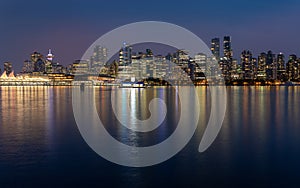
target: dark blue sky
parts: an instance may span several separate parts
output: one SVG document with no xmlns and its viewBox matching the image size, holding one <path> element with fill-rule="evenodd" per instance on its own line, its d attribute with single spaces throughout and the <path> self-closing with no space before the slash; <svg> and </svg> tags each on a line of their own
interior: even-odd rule
<svg viewBox="0 0 300 188">
<path fill-rule="evenodd" d="M 0 54 L 1 70 L 5 61 L 10 61 L 14 63 L 15 69 L 19 71 L 25 59 L 29 59 L 29 54 L 36 50 L 46 55 L 48 47 L 52 49 L 57 61 L 64 65 L 69 64 L 75 59 L 79 59 L 88 47 L 103 34 L 119 26 L 133 22 L 150 20 L 170 22 L 184 27 L 195 33 L 208 44 L 211 38 L 218 36 L 231 35 L 235 57 L 239 56 L 240 52 L 244 49 L 252 50 L 254 54 L 271 49 L 276 53 L 283 52 L 287 54 L 294 53 L 300 56 L 300 2 L 296 0 L 281 1 L 277 0 L 226 0 L 170 1 L 138 1 L 134 0 L 130 1 L 74 0 L 54 0 L 50 1 L 32 0 L 23 1 L 11 0 L 1 0 L 0 5 Z"/>
</svg>

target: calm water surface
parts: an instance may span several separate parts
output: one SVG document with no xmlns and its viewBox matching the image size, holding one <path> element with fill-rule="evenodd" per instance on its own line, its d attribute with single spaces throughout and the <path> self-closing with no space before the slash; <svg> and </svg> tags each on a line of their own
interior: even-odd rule
<svg viewBox="0 0 300 188">
<path fill-rule="evenodd" d="M 24 187 L 31 187 L 42 186 L 47 187 L 84 186 L 149 187 L 160 186 L 213 187 L 300 187 L 300 181 L 300 87 L 227 87 L 228 105 L 222 129 L 212 146 L 205 153 L 198 153 L 198 147 L 210 115 L 210 93 L 208 87 L 197 87 L 200 103 L 200 119 L 195 135 L 184 149 L 171 159 L 161 164 L 145 168 L 132 168 L 120 166 L 107 161 L 96 154 L 85 142 L 81 136 L 75 122 L 72 107 L 72 88 L 66 87 L 0 87 L 0 187 L 13 186 Z M 118 140 L 129 145 L 140 146 L 147 146 L 159 143 L 170 136 L 175 129 L 182 110 L 187 112 L 192 109 L 188 106 L 180 106 L 180 102 L 174 90 L 170 87 L 162 87 L 142 89 L 124 89 L 105 87 L 96 87 L 95 92 L 96 106 L 100 117 L 109 133 Z M 121 125 L 113 114 L 110 97 L 117 90 L 119 100 L 127 100 L 136 117 L 141 120 L 149 118 L 148 104 L 153 97 L 159 97 L 165 100 L 168 110 L 166 118 L 160 127 L 148 133 L 137 133 Z M 131 115 L 124 111 L 123 115 L 130 119 Z M 130 98 L 126 98 L 123 94 L 129 94 Z"/>
</svg>

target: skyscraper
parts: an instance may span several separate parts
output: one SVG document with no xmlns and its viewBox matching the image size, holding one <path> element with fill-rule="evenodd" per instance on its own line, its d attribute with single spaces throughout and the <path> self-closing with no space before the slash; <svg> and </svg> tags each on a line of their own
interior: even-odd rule
<svg viewBox="0 0 300 188">
<path fill-rule="evenodd" d="M 91 58 L 91 66 L 94 67 L 103 66 L 107 63 L 108 59 L 107 60 L 108 53 L 107 48 L 99 46 L 98 44 L 97 46 L 95 46 L 93 54 Z"/>
<path fill-rule="evenodd" d="M 277 61 L 276 59 L 277 65 L 277 80 L 279 80 L 284 81 L 285 77 L 285 67 L 284 54 L 280 53 L 277 56 Z"/>
<path fill-rule="evenodd" d="M 220 38 L 213 38 L 211 41 L 211 51 L 214 56 L 218 62 L 220 58 Z"/>
<path fill-rule="evenodd" d="M 244 74 L 243 79 L 254 79 L 254 69 L 256 61 L 257 60 L 252 58 L 252 53 L 249 51 L 244 50 L 241 54 L 241 59 L 242 69 Z"/>
<path fill-rule="evenodd" d="M 265 80 L 266 78 L 266 68 L 267 54 L 263 52 L 264 53 L 261 53 L 258 57 L 257 73 L 257 79 L 260 80 Z"/>
<path fill-rule="evenodd" d="M 229 81 L 231 77 L 231 62 L 232 62 L 231 60 L 226 58 L 226 57 L 222 58 L 221 58 L 219 62 L 219 66 L 222 73 L 222 75 L 226 81 Z"/>
<path fill-rule="evenodd" d="M 129 45 L 125 43 L 123 43 L 123 47 L 122 48 L 119 52 L 119 63 L 121 66 L 125 66 L 131 64 L 132 60 L 132 46 Z"/>
<path fill-rule="evenodd" d="M 291 55 L 290 54 L 289 59 L 286 66 L 286 79 L 289 81 L 293 81 L 299 78 L 299 68 L 297 60 L 297 56 L 295 55 Z"/>
<path fill-rule="evenodd" d="M 47 70 L 45 70 L 46 66 L 45 68 L 45 62 L 43 58 L 43 55 L 37 52 L 33 52 L 35 53 L 31 54 L 31 61 L 33 62 L 34 66 L 34 72 L 38 72 L 43 73 Z"/>
<path fill-rule="evenodd" d="M 229 36 L 224 36 L 223 45 L 223 49 L 224 57 L 228 59 L 232 59 L 233 55 L 233 52 L 231 46 L 231 37 Z"/>
<path fill-rule="evenodd" d="M 25 73 L 32 73 L 34 70 L 34 66 L 33 62 L 29 61 L 30 60 L 25 60 L 23 65 L 22 72 Z"/>
<path fill-rule="evenodd" d="M 4 62 L 4 72 L 5 70 L 7 75 L 8 75 L 12 73 L 12 63 L 10 62 Z"/>
<path fill-rule="evenodd" d="M 188 53 L 188 52 L 189 51 L 185 50 L 181 49 L 183 50 L 177 50 L 175 54 L 175 59 L 176 63 L 181 65 L 188 64 L 189 62 L 189 58 L 190 60 Z"/>
<path fill-rule="evenodd" d="M 98 73 L 102 70 L 100 69 L 104 70 L 103 69 L 106 64 L 108 60 L 108 53 L 107 48 L 98 45 L 96 46 L 95 47 L 93 53 L 90 59 L 89 69 L 93 72 L 96 73 Z"/>
<path fill-rule="evenodd" d="M 276 71 L 274 71 L 278 68 L 275 65 L 276 57 L 275 59 L 275 54 L 272 53 L 272 51 L 268 51 L 267 55 L 266 64 L 266 74 L 267 80 L 272 80 L 274 79 L 274 75 Z"/>
</svg>

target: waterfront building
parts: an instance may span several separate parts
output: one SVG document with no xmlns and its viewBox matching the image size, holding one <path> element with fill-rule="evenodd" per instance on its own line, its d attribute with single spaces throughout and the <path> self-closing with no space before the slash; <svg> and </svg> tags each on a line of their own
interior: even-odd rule
<svg viewBox="0 0 300 188">
<path fill-rule="evenodd" d="M 203 53 L 199 53 L 195 55 L 194 60 L 195 64 L 197 65 L 196 72 L 201 72 L 205 73 L 207 69 L 207 55 Z"/>
<path fill-rule="evenodd" d="M 283 53 L 279 53 L 277 56 L 277 61 L 276 59 L 277 65 L 277 74 L 276 79 L 282 81 L 284 81 L 286 76 L 285 75 L 286 71 L 285 70 L 285 64 L 284 55 Z"/>
<path fill-rule="evenodd" d="M 249 51 L 244 50 L 241 54 L 241 62 L 243 73 L 243 79 L 248 80 L 253 80 L 254 78 L 254 70 L 256 62 L 256 59 L 252 58 L 252 54 L 251 51 L 247 50 Z"/>
<path fill-rule="evenodd" d="M 229 81 L 231 76 L 231 63 L 232 63 L 231 59 L 226 58 L 228 57 L 222 57 L 224 58 L 220 58 L 219 65 L 222 75 L 226 81 Z"/>
<path fill-rule="evenodd" d="M 263 52 L 264 53 L 261 53 L 258 57 L 257 71 L 256 78 L 257 76 L 257 80 L 264 81 L 265 81 L 267 77 L 266 70 L 267 54 Z"/>
<path fill-rule="evenodd" d="M 240 79 L 239 74 L 237 72 L 238 64 L 238 60 L 236 59 L 232 59 L 230 74 L 230 78 L 231 80 L 235 80 Z"/>
<path fill-rule="evenodd" d="M 91 71 L 94 72 L 100 72 L 101 68 L 105 66 L 107 63 L 108 59 L 108 52 L 107 48 L 96 45 L 98 46 L 95 46 L 93 53 L 90 59 L 91 65 Z"/>
<path fill-rule="evenodd" d="M 188 64 L 190 59 L 188 51 L 183 49 L 179 49 L 181 50 L 177 50 L 175 54 L 174 61 L 175 59 L 175 63 L 176 63 L 180 66 L 186 65 Z"/>
<path fill-rule="evenodd" d="M 233 55 L 233 52 L 231 44 L 231 37 L 229 36 L 224 36 L 223 45 L 223 50 L 224 58 L 225 56 L 228 60 L 232 59 Z"/>
<path fill-rule="evenodd" d="M 31 62 L 33 62 L 34 67 L 34 71 L 32 72 L 40 73 L 44 73 L 46 70 L 45 61 L 42 54 L 38 53 L 39 52 L 35 52 L 31 54 Z"/>
<path fill-rule="evenodd" d="M 289 81 L 294 81 L 298 79 L 299 79 L 299 63 L 297 59 L 297 56 L 293 54 L 289 56 L 289 59 L 286 65 L 286 79 Z"/>
<path fill-rule="evenodd" d="M 220 38 L 213 38 L 211 41 L 211 51 L 214 56 L 218 62 L 220 58 Z"/>
<path fill-rule="evenodd" d="M 130 64 L 131 64 L 132 60 L 132 46 L 128 45 L 130 44 L 123 43 L 123 45 L 120 51 L 119 52 L 119 65 L 122 66 L 126 66 Z"/>
<path fill-rule="evenodd" d="M 73 64 L 72 63 L 72 68 L 71 72 L 73 75 L 77 75 L 88 74 L 89 70 L 89 61 L 85 60 L 75 60 Z"/>
<path fill-rule="evenodd" d="M 266 79 L 268 80 L 272 80 L 276 79 L 275 75 L 277 74 L 276 68 L 277 69 L 276 65 L 276 61 L 275 54 L 272 53 L 272 51 L 268 51 L 267 55 L 266 64 Z"/>
<path fill-rule="evenodd" d="M 22 73 L 32 73 L 34 70 L 34 66 L 33 62 L 29 60 L 25 60 L 23 64 L 22 71 Z"/>
<path fill-rule="evenodd" d="M 10 62 L 4 62 L 4 71 L 6 72 L 7 76 L 11 74 L 13 70 L 12 65 L 12 63 Z"/>
</svg>

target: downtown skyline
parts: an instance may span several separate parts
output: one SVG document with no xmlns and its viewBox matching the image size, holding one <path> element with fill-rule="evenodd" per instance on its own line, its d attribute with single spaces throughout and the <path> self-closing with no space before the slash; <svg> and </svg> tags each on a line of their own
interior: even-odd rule
<svg viewBox="0 0 300 188">
<path fill-rule="evenodd" d="M 152 1 L 142 6 L 136 1 L 126 4 L 119 2 L 84 1 L 60 2 L 56 0 L 49 2 L 41 2 L 34 0 L 24 2 L 10 1 L 1 1 L 1 16 L 0 21 L 5 29 L 1 31 L 0 62 L 10 61 L 14 63 L 17 69 L 16 72 L 20 71 L 25 57 L 34 51 L 46 53 L 49 48 L 53 49 L 57 56 L 56 60 L 65 66 L 70 63 L 75 59 L 80 59 L 82 55 L 90 44 L 103 34 L 113 29 L 122 25 L 134 22 L 148 20 L 156 20 L 174 23 L 188 29 L 204 40 L 209 47 L 211 37 L 212 38 L 226 34 L 231 36 L 234 42 L 233 49 L 235 52 L 234 57 L 238 58 L 240 53 L 245 49 L 250 49 L 255 56 L 261 52 L 271 50 L 275 53 L 294 54 L 299 54 L 300 44 L 300 39 L 298 35 L 299 26 L 298 22 L 300 2 L 294 0 L 284 1 L 258 1 L 258 0 L 242 2 L 241 1 L 231 0 L 226 3 L 219 0 L 212 2 L 190 1 L 186 1 L 183 8 L 179 1 Z"/>
<path fill-rule="evenodd" d="M 300 76 L 300 59 L 296 54 L 292 54 L 274 53 L 271 50 L 263 52 L 256 56 L 249 50 L 243 50 L 240 54 L 239 59 L 234 57 L 235 52 L 232 47 L 232 41 L 231 36 L 224 36 L 223 39 L 217 38 L 212 38 L 210 46 L 211 54 L 204 54 L 200 52 L 192 57 L 186 49 L 175 49 L 167 53 L 167 55 L 161 55 L 151 50 L 151 43 L 147 46 L 145 50 L 135 49 L 135 45 L 131 45 L 124 42 L 118 53 L 118 57 L 114 56 L 108 60 L 108 49 L 99 45 L 95 46 L 92 55 L 87 59 L 76 60 L 66 66 L 58 63 L 55 59 L 56 55 L 53 54 L 50 48 L 47 55 L 37 52 L 31 54 L 29 59 L 25 60 L 21 72 L 16 72 L 19 81 L 26 77 L 31 77 L 42 78 L 48 80 L 45 84 L 48 85 L 50 80 L 60 83 L 65 81 L 69 86 L 75 75 L 99 75 L 97 80 L 105 80 L 111 82 L 117 83 L 121 80 L 125 81 L 131 78 L 152 82 L 161 86 L 161 80 L 169 79 L 180 80 L 185 84 L 185 78 L 178 76 L 171 76 L 172 72 L 177 72 L 177 69 L 169 67 L 168 61 L 176 64 L 179 69 L 183 70 L 196 85 L 206 85 L 205 77 L 219 79 L 224 78 L 226 85 L 268 85 L 299 84 Z M 5 83 L 7 79 L 14 77 L 14 67 L 12 63 L 8 62 L 4 62 L 4 67 L 0 77 Z"/>
<path fill-rule="evenodd" d="M 291 54 L 282 53 L 287 50 L 282 50 L 277 52 L 272 49 L 266 49 L 262 51 L 255 53 L 258 50 L 247 48 L 245 48 L 238 52 L 234 48 L 236 41 L 232 41 L 232 36 L 224 35 L 224 38 L 217 36 L 211 39 L 207 45 L 211 50 L 212 55 L 214 55 L 220 65 L 220 61 L 225 57 L 230 58 L 235 61 L 239 65 L 241 65 L 243 61 L 241 57 L 245 52 L 250 52 L 252 57 L 258 60 L 259 56 L 265 53 L 272 52 L 274 55 L 281 54 L 283 55 L 283 59 L 286 63 L 289 59 L 289 56 L 293 55 L 297 57 L 298 53 L 289 53 Z M 143 51 L 150 49 L 155 55 L 162 56 L 166 56 L 174 53 L 178 50 L 186 50 L 184 49 L 177 49 L 159 44 L 152 43 L 148 44 L 147 43 L 143 44 L 129 45 L 134 48 L 133 54 L 143 53 Z M 4 69 L 5 64 L 9 63 L 13 66 L 12 70 L 16 73 L 22 73 L 24 69 L 24 64 L 30 60 L 29 56 L 31 56 L 36 53 L 40 54 L 40 56 L 45 58 L 45 60 L 48 59 L 49 54 L 52 55 L 50 51 L 53 49 L 47 48 L 47 54 L 37 50 L 33 51 L 23 58 L 23 61 L 19 62 L 13 62 L 6 60 L 2 61 L 0 66 L 1 74 L 5 68 Z M 61 53 L 55 50 L 55 56 L 51 57 L 51 63 L 53 58 L 55 60 L 52 62 L 60 66 L 67 67 L 79 60 L 87 60 L 82 58 L 74 59 L 70 62 L 61 62 L 58 60 L 62 58 L 57 55 Z M 111 58 L 107 60 L 105 64 L 110 64 L 114 61 L 119 61 L 118 56 L 119 52 L 116 52 Z M 97 46 L 102 48 L 104 46 Z M 213 49 L 216 48 L 216 45 L 218 49 Z M 216 42 L 219 44 L 215 44 Z M 105 53 L 109 53 L 108 51 Z"/>
</svg>

